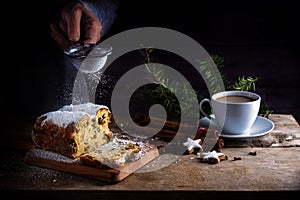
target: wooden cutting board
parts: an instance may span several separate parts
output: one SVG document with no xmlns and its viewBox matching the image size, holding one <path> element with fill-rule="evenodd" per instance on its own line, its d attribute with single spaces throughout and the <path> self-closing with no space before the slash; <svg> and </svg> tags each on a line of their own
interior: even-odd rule
<svg viewBox="0 0 300 200">
<path fill-rule="evenodd" d="M 110 183 L 114 183 L 119 182 L 123 180 L 130 175 L 151 161 L 158 157 L 159 153 L 157 148 L 153 147 L 148 151 L 143 154 L 141 158 L 135 161 L 126 163 L 124 166 L 117 169 L 103 169 L 82 164 L 79 158 L 73 159 L 62 155 L 37 148 L 33 148 L 26 153 L 25 160 L 25 164 L 33 165 L 45 168 L 61 171 L 83 176 L 86 177 L 103 181 Z"/>
</svg>

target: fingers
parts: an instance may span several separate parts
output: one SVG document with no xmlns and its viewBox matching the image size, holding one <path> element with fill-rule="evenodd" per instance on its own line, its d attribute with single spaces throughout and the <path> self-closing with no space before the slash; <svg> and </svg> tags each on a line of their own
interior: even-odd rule
<svg viewBox="0 0 300 200">
<path fill-rule="evenodd" d="M 68 39 L 61 31 L 59 27 L 55 24 L 50 24 L 51 32 L 51 36 L 58 45 L 63 49 L 64 49 L 68 48 L 71 44 L 71 43 Z"/>
<path fill-rule="evenodd" d="M 100 39 L 100 34 L 102 27 L 100 21 L 88 10 L 81 4 L 80 3 L 76 3 L 71 9 L 67 9 L 63 11 L 62 17 L 63 21 L 64 21 L 60 27 L 66 33 L 68 37 L 71 42 L 75 43 L 81 40 L 85 43 L 93 44 L 97 43 Z"/>
<path fill-rule="evenodd" d="M 71 4 L 63 9 L 61 13 L 61 17 L 57 25 L 51 24 L 51 35 L 56 42 L 63 48 L 68 48 L 71 44 L 75 44 L 79 42 L 82 42 L 86 44 L 96 44 L 100 40 L 101 34 L 102 26 L 99 20 L 88 10 L 80 3 L 74 3 L 76 4 Z"/>
<path fill-rule="evenodd" d="M 99 21 L 91 21 L 87 23 L 86 23 L 84 28 L 85 32 L 85 36 L 83 42 L 87 44 L 96 44 L 100 39 L 100 34 L 102 26 L 101 25 Z"/>
<path fill-rule="evenodd" d="M 96 44 L 100 39 L 100 33 L 102 29 L 102 26 L 100 22 L 93 14 L 83 6 L 82 7 L 82 16 L 81 20 L 82 28 L 82 39 L 84 43 L 89 44 Z"/>
<path fill-rule="evenodd" d="M 80 38 L 80 26 L 82 14 L 82 5 L 80 4 L 75 4 L 75 6 L 73 8 L 69 9 L 64 9 L 62 12 L 62 19 L 60 22 L 60 27 L 66 34 L 71 42 L 78 42 Z"/>
</svg>

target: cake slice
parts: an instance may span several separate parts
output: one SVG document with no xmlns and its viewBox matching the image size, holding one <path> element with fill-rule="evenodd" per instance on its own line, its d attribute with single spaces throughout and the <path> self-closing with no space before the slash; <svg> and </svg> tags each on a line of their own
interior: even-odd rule
<svg viewBox="0 0 300 200">
<path fill-rule="evenodd" d="M 124 164 L 130 162 L 138 160 L 142 155 L 142 145 L 136 142 L 129 140 L 125 140 L 114 137 L 111 141 L 99 147 L 95 150 L 82 155 L 80 158 L 83 163 L 87 165 L 96 166 L 96 167 L 105 168 L 105 166 L 112 168 L 116 168 L 124 166 Z"/>
</svg>

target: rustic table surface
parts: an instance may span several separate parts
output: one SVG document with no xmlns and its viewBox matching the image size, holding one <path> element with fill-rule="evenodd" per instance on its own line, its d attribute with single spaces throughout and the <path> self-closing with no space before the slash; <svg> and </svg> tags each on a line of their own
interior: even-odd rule
<svg viewBox="0 0 300 200">
<path fill-rule="evenodd" d="M 225 193 L 228 192 L 248 192 L 244 198 L 250 198 L 251 194 L 256 195 L 256 197 L 263 197 L 265 193 L 272 194 L 276 197 L 278 192 L 295 192 L 300 191 L 300 129 L 299 125 L 292 115 L 272 114 L 268 118 L 273 121 L 275 125 L 274 130 L 266 135 L 258 138 L 253 138 L 235 146 L 229 140 L 227 147 L 225 139 L 225 147 L 221 149 L 221 152 L 227 155 L 228 159 L 215 164 L 200 163 L 195 155 L 182 155 L 175 161 L 164 167 L 147 173 L 143 169 L 150 166 L 154 166 L 158 163 L 157 159 L 168 161 L 168 155 L 161 156 L 149 163 L 143 168 L 132 174 L 122 181 L 117 183 L 112 184 L 64 172 L 28 165 L 24 162 L 25 154 L 32 146 L 30 139 L 30 126 L 24 127 L 27 134 L 20 136 L 21 131 L 16 127 L 16 136 L 10 136 L 7 140 L 15 140 L 14 144 L 11 148 L 7 148 L 6 152 L 1 162 L 1 190 L 14 194 L 14 191 L 22 192 L 37 196 L 46 194 L 57 195 L 57 196 L 67 194 L 73 198 L 88 194 L 92 197 L 96 195 L 104 195 L 109 194 L 113 197 L 119 197 L 125 193 L 133 192 L 141 197 L 146 194 L 150 194 L 159 196 L 168 194 L 173 197 L 180 194 L 191 199 L 196 198 L 192 193 L 199 192 L 196 199 L 215 197 L 219 192 L 223 192 L 220 197 L 231 197 L 232 193 Z M 255 151 L 254 155 L 248 154 Z M 233 193 L 238 196 L 239 193 Z M 161 192 L 157 194 L 154 192 Z"/>
</svg>

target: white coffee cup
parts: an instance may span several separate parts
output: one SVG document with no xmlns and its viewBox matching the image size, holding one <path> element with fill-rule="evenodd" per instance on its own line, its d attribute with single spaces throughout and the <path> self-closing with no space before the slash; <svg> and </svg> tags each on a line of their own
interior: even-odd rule
<svg viewBox="0 0 300 200">
<path fill-rule="evenodd" d="M 211 99 L 205 98 L 200 103 L 200 109 L 201 113 L 210 119 L 221 129 L 223 133 L 237 135 L 248 134 L 251 127 L 254 123 L 258 115 L 261 101 L 261 97 L 257 94 L 252 92 L 246 91 L 224 91 L 215 94 L 211 96 Z M 212 109 L 212 115 L 207 114 L 203 109 L 203 105 L 205 102 L 209 103 Z"/>
</svg>

